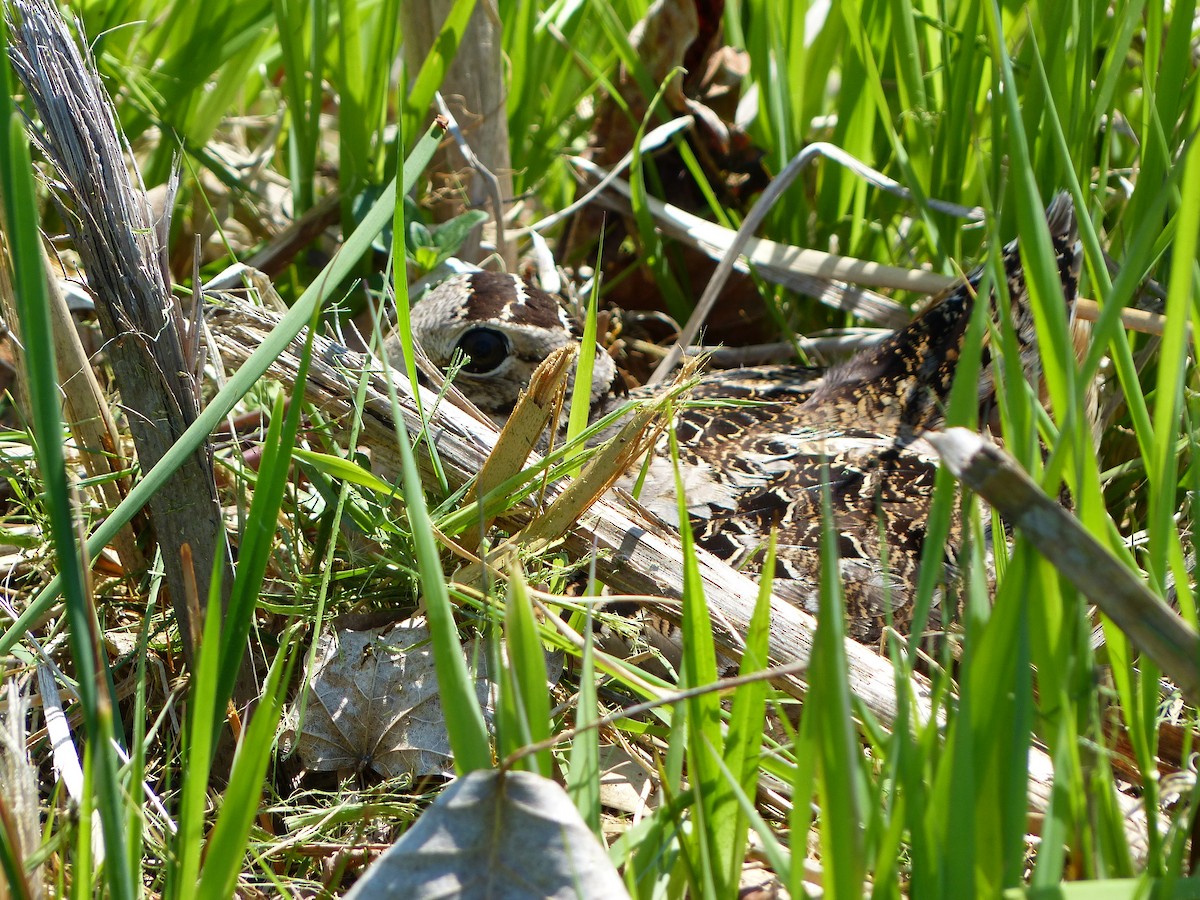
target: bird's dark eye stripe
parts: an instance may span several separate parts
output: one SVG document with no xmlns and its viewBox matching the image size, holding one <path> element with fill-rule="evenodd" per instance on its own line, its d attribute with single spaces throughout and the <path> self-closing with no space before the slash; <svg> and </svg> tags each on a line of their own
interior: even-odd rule
<svg viewBox="0 0 1200 900">
<path fill-rule="evenodd" d="M 512 349 L 507 336 L 495 329 L 483 327 L 474 327 L 464 332 L 457 342 L 456 347 L 466 359 L 462 370 L 472 374 L 483 375 L 496 370 L 508 357 Z"/>
</svg>

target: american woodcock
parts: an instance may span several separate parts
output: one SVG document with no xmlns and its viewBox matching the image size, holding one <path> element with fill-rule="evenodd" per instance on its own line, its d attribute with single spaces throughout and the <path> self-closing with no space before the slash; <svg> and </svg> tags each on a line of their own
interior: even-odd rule
<svg viewBox="0 0 1200 900">
<path fill-rule="evenodd" d="M 887 621 L 902 631 L 908 628 L 939 458 L 922 435 L 940 427 L 984 272 L 982 267 L 929 303 L 906 327 L 826 372 L 792 365 L 719 371 L 703 377 L 691 394 L 695 400 L 751 402 L 684 406 L 674 421 L 688 511 L 697 543 L 738 568 L 757 569 L 771 528 L 777 531 L 776 593 L 815 613 L 818 589 L 822 479 L 829 480 L 850 634 L 862 641 L 877 642 Z M 466 358 L 454 383 L 482 408 L 498 417 L 508 414 L 534 368 L 553 350 L 577 339 L 579 332 L 556 299 L 513 276 L 482 272 L 451 277 L 413 308 L 413 334 L 436 364 L 448 368 L 457 353 Z M 1041 368 L 1025 278 L 1015 240 L 1003 249 L 1008 310 L 1026 378 L 1036 383 Z M 1078 273 L 1075 217 L 1068 195 L 1062 194 L 1048 207 L 1047 216 L 1067 308 L 1073 312 Z M 678 526 L 674 471 L 665 449 L 652 460 L 639 501 L 666 521 Z M 617 373 L 609 355 L 599 352 L 593 382 L 593 410 L 611 410 Z M 983 423 L 995 399 L 992 345 L 985 337 L 977 396 Z M 953 581 L 957 527 L 946 548 L 944 586 Z M 990 301 L 994 322 L 999 308 L 993 290 Z"/>
</svg>

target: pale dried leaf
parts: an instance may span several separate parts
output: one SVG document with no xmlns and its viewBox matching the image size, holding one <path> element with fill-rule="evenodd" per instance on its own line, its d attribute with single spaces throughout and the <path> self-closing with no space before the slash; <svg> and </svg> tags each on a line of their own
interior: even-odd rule
<svg viewBox="0 0 1200 900">
<path fill-rule="evenodd" d="M 321 635 L 302 723 L 296 706 L 289 710 L 281 740 L 284 747 L 297 749 L 306 768 L 313 771 L 359 770 L 368 766 L 386 777 L 444 773 L 450 769 L 451 753 L 438 686 L 429 631 L 423 620 L 408 620 L 383 628 L 360 631 L 347 630 Z M 468 661 L 477 664 L 476 694 L 486 712 L 490 688 L 481 654 L 468 650 Z"/>
<path fill-rule="evenodd" d="M 0 788 L 3 792 L 7 811 L 5 827 L 15 858 L 29 860 L 40 845 L 40 808 L 38 788 L 38 771 L 30 756 L 28 745 L 27 721 L 29 698 L 13 678 L 7 681 L 0 707 Z M 22 891 L 33 900 L 43 896 L 42 870 L 40 865 L 20 874 L 21 885 L 7 885 L 6 890 L 19 897 Z"/>
<path fill-rule="evenodd" d="M 625 747 L 617 744 L 609 744 L 601 747 L 600 762 L 601 767 L 600 786 L 600 800 L 606 808 L 629 814 L 640 814 L 657 807 L 659 798 L 646 763 L 635 759 Z"/>
<path fill-rule="evenodd" d="M 538 898 L 590 898 L 613 900 L 628 897 L 623 882 L 595 835 L 587 828 L 565 791 L 553 781 L 531 773 L 481 770 L 469 773 L 451 785 L 400 840 L 377 860 L 346 896 L 348 900 L 401 897 L 423 900 L 448 897 L 499 900 L 534 900 Z"/>
</svg>

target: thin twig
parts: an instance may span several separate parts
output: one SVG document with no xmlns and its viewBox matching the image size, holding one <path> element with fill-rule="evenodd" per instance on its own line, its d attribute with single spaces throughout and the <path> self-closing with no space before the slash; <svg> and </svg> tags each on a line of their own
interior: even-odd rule
<svg viewBox="0 0 1200 900">
<path fill-rule="evenodd" d="M 803 674 L 808 668 L 807 662 L 792 662 L 761 671 L 718 680 L 712 683 L 666 694 L 658 698 L 629 706 L 580 726 L 563 731 L 547 739 L 518 749 L 499 762 L 500 770 L 509 770 L 518 761 L 527 756 L 551 749 L 560 743 L 571 740 L 586 732 L 608 726 L 618 721 L 648 712 L 661 706 L 674 704 L 703 695 L 732 689 L 748 684 L 775 680 Z"/>
</svg>

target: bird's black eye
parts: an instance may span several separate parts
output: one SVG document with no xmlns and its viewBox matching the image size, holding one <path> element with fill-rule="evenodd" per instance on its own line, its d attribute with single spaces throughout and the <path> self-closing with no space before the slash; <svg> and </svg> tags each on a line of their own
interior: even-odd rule
<svg viewBox="0 0 1200 900">
<path fill-rule="evenodd" d="M 456 347 L 467 358 L 462 370 L 474 374 L 486 374 L 498 368 L 510 354 L 510 345 L 507 337 L 499 331 L 484 326 L 468 329 L 460 338 Z"/>
</svg>

